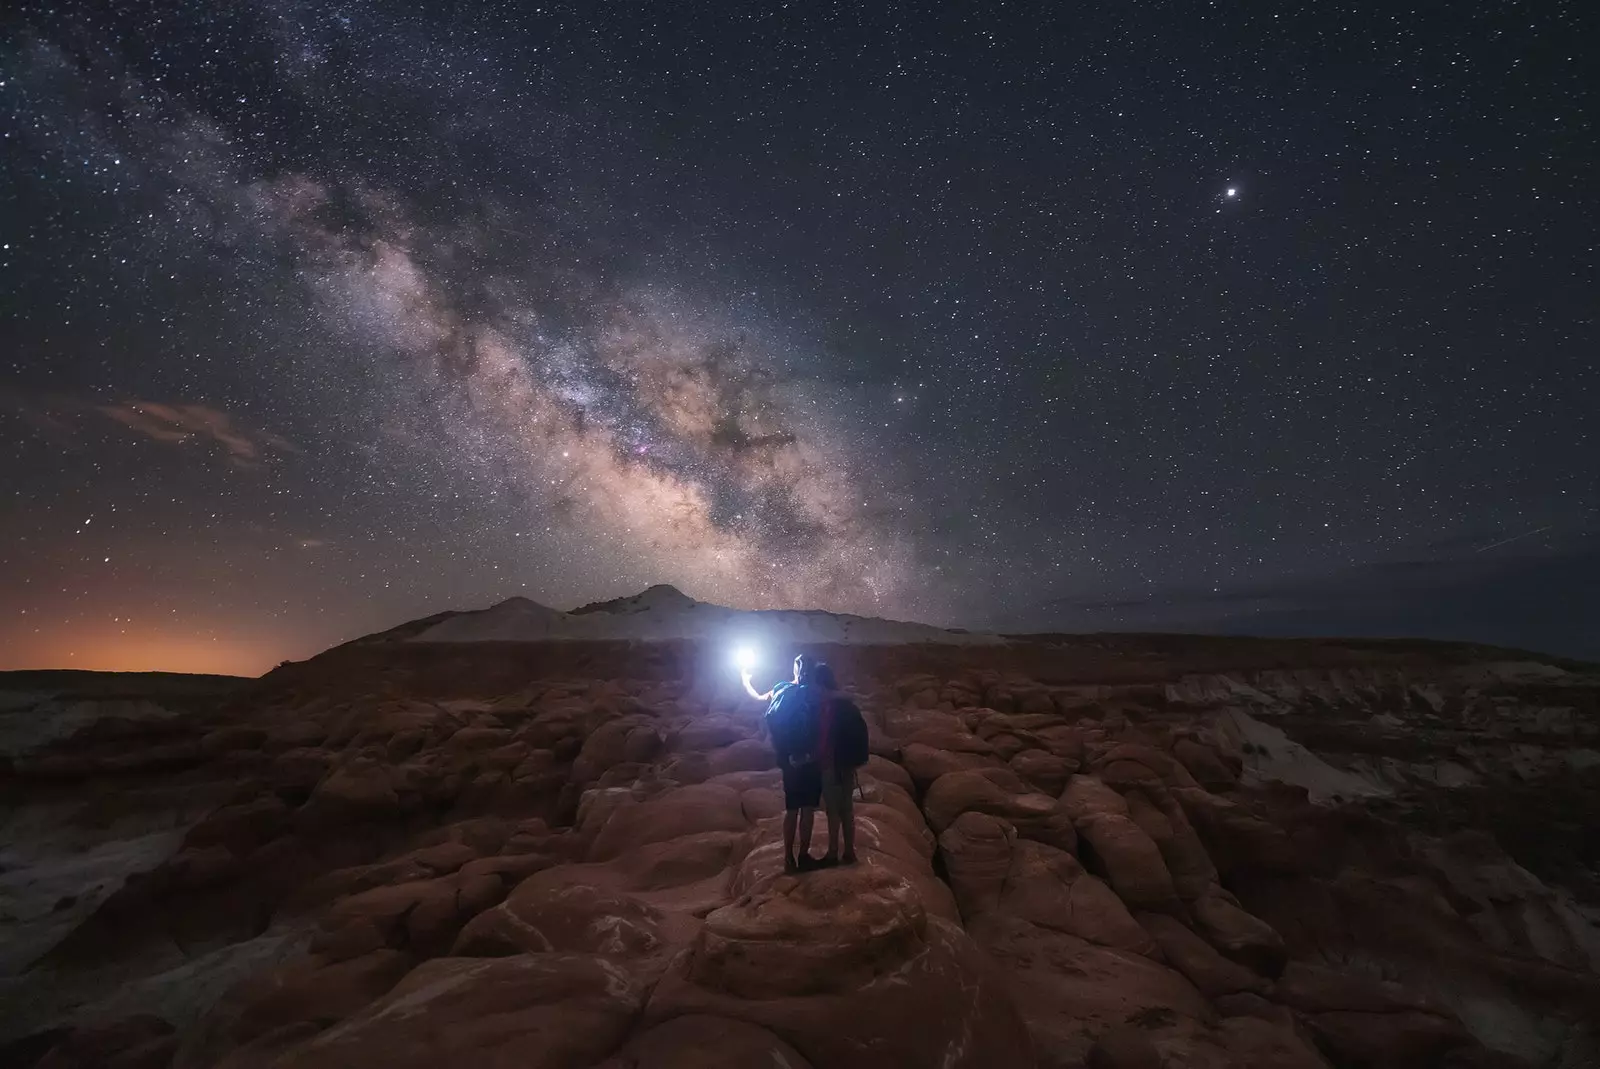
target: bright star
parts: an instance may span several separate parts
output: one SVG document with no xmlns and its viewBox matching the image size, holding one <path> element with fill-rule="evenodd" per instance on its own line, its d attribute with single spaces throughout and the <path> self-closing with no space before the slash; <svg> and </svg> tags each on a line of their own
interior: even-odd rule
<svg viewBox="0 0 1600 1069">
<path fill-rule="evenodd" d="M 1233 187 L 1228 187 L 1226 190 L 1226 196 L 1231 198 L 1236 196 L 1237 192 L 1237 189 Z"/>
</svg>

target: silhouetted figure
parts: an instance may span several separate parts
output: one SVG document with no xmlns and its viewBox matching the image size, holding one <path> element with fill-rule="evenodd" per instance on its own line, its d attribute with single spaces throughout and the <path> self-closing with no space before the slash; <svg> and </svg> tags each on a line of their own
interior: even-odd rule
<svg viewBox="0 0 1600 1069">
<path fill-rule="evenodd" d="M 816 867 L 809 850 L 815 811 L 820 803 L 822 787 L 822 770 L 817 759 L 817 693 L 811 681 L 812 661 L 806 654 L 795 657 L 792 681 L 779 681 L 767 693 L 758 693 L 753 687 L 749 670 L 742 673 L 743 686 L 752 698 L 769 703 L 763 722 L 781 769 L 785 801 L 783 831 L 786 871 L 794 872 Z"/>
<path fill-rule="evenodd" d="M 853 794 L 856 783 L 856 769 L 867 760 L 867 738 L 865 722 L 854 702 L 840 692 L 835 673 L 827 663 L 818 663 L 813 678 L 819 693 L 819 730 L 817 751 L 821 770 L 822 801 L 825 807 L 828 832 L 828 847 L 820 865 L 853 864 L 856 860 L 854 802 Z M 842 833 L 843 853 L 838 852 Z"/>
</svg>

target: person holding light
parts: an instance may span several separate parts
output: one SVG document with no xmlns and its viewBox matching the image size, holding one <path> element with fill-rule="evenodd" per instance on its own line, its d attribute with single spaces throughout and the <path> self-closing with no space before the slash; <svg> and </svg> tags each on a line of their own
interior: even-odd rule
<svg viewBox="0 0 1600 1069">
<path fill-rule="evenodd" d="M 770 736 L 781 771 L 785 802 L 783 833 L 786 872 L 798 872 L 817 867 L 809 851 L 815 813 L 822 799 L 822 770 L 816 753 L 818 697 L 811 681 L 813 662 L 805 653 L 795 656 L 792 680 L 779 682 L 763 694 L 752 685 L 753 656 L 742 650 L 739 659 L 743 688 L 752 699 L 769 703 L 762 727 Z"/>
</svg>

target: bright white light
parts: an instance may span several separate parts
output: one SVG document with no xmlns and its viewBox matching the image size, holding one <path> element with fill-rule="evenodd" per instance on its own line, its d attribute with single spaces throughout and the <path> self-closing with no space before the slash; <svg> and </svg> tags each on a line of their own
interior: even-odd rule
<svg viewBox="0 0 1600 1069">
<path fill-rule="evenodd" d="M 1237 189 L 1233 187 L 1226 188 L 1226 196 L 1231 198 L 1237 196 Z"/>
<path fill-rule="evenodd" d="M 755 668 L 759 660 L 758 652 L 754 647 L 743 646 L 736 649 L 734 653 L 734 662 L 741 671 L 749 672 Z"/>
</svg>

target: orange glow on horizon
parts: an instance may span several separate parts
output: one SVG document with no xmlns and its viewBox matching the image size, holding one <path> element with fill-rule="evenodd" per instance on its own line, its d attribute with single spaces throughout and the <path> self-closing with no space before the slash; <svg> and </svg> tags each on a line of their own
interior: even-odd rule
<svg viewBox="0 0 1600 1069">
<path fill-rule="evenodd" d="M 163 632 L 131 628 L 127 633 L 112 631 L 66 635 L 32 635 L 12 637 L 0 652 L 0 670 L 37 669 L 72 669 L 113 672 L 141 672 L 148 671 L 259 676 L 292 654 L 286 651 L 287 643 L 250 636 Z"/>
</svg>

